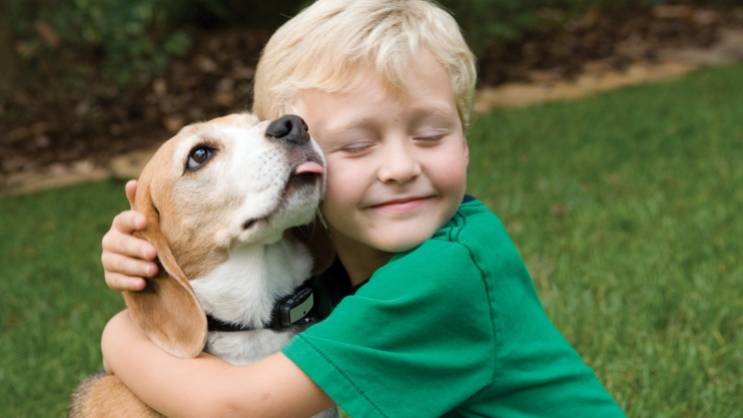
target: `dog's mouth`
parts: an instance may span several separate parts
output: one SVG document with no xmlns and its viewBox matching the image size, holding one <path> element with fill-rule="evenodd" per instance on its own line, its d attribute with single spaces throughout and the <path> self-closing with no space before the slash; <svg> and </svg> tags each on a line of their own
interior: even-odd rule
<svg viewBox="0 0 743 418">
<path fill-rule="evenodd" d="M 323 166 L 319 163 L 313 160 L 308 160 L 296 166 L 292 171 L 286 183 L 284 191 L 284 195 L 296 189 L 308 186 L 314 186 L 317 182 L 321 180 L 324 170 Z"/>
</svg>

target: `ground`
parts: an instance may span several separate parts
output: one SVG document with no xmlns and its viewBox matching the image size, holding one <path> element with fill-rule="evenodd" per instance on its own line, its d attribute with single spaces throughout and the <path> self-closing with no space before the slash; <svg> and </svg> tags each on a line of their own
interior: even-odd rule
<svg viewBox="0 0 743 418">
<path fill-rule="evenodd" d="M 104 178 L 111 174 L 111 160 L 124 153 L 150 148 L 167 138 L 187 123 L 249 108 L 254 65 L 270 32 L 233 29 L 197 34 L 193 48 L 185 58 L 175 60 L 161 76 L 140 80 L 127 90 L 101 84 L 97 73 L 91 73 L 87 88 L 70 91 L 59 87 L 55 80 L 27 80 L 5 101 L 0 101 L 0 144 L 6 146 L 0 156 L 0 192 L 35 188 L 73 181 L 79 178 Z M 685 71 L 677 65 L 684 55 L 668 56 L 667 51 L 703 51 L 717 44 L 734 28 L 743 28 L 743 8 L 720 10 L 682 6 L 664 6 L 650 10 L 607 14 L 588 12 L 563 29 L 532 35 L 520 43 L 490 49 L 479 56 L 480 92 L 477 105 L 479 112 L 498 105 L 526 104 L 551 98 L 576 96 L 588 91 L 621 86 L 627 82 L 625 74 L 638 81 L 666 76 Z M 696 56 L 697 61 L 716 61 L 716 57 Z"/>
</svg>

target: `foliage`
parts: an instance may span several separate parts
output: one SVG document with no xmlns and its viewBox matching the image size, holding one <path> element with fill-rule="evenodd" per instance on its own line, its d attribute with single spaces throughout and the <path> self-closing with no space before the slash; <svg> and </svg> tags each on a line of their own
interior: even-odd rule
<svg viewBox="0 0 743 418">
<path fill-rule="evenodd" d="M 527 33 L 552 29 L 564 24 L 578 14 L 592 8 L 615 9 L 631 7 L 636 8 L 643 8 L 662 3 L 664 0 L 440 0 L 439 3 L 451 12 L 462 27 L 473 50 L 478 56 L 487 48 L 519 40 Z"/>
<path fill-rule="evenodd" d="M 469 192 L 482 199 L 500 215 L 530 269 L 541 299 L 552 320 L 595 371 L 631 417 L 733 417 L 743 410 L 743 399 L 739 396 L 743 337 L 741 326 L 743 271 L 743 223 L 739 208 L 743 206 L 743 71 L 742 65 L 702 73 L 679 81 L 629 89 L 574 102 L 492 112 L 478 117 L 469 135 L 471 151 Z M 70 392 L 81 378 L 101 368 L 99 340 L 104 321 L 123 305 L 119 295 L 105 288 L 100 265 L 100 240 L 115 213 L 127 208 L 122 185 L 104 182 L 25 196 L 0 198 L 0 220 L 0 246 L 0 411 L 7 417 L 63 416 Z"/>
<path fill-rule="evenodd" d="M 568 23 L 577 16 L 591 9 L 614 11 L 645 9 L 658 5 L 674 3 L 694 3 L 705 6 L 738 4 L 739 0 L 688 1 L 650 0 L 437 0 L 441 5 L 452 13 L 460 25 L 476 55 L 480 55 L 489 48 L 496 47 L 521 40 L 527 34 L 558 28 Z"/>
<path fill-rule="evenodd" d="M 86 63 L 93 67 L 94 73 L 100 66 L 104 81 L 112 80 L 122 85 L 136 77 L 146 77 L 161 70 L 173 58 L 186 52 L 190 44 L 189 32 L 193 30 L 208 30 L 228 26 L 273 29 L 312 1 L 308 0 L 276 0 L 268 2 L 247 2 L 238 0 L 6 0 L 10 21 L 16 31 L 16 47 L 28 69 L 48 67 L 65 77 L 76 71 L 86 71 Z M 572 17 L 591 8 L 606 8 L 613 9 L 646 7 L 669 2 L 668 0 L 438 0 L 455 15 L 477 55 L 491 46 L 518 41 L 527 33 L 549 29 L 566 23 Z M 714 0 L 713 4 L 736 4 L 736 0 Z M 697 3 L 711 4 L 700 0 L 690 0 Z"/>
<path fill-rule="evenodd" d="M 175 12 L 175 21 L 186 23 L 201 27 L 212 27 L 235 26 L 246 28 L 253 28 L 272 29 L 277 27 L 300 10 L 313 2 L 312 0 L 278 0 L 255 2 L 257 1 L 231 0 L 190 0 L 182 3 Z"/>
<path fill-rule="evenodd" d="M 190 39 L 185 32 L 172 27 L 168 0 L 61 0 L 39 4 L 22 0 L 11 0 L 11 11 L 17 18 L 17 37 L 21 40 L 23 58 L 27 60 L 45 60 L 65 58 L 64 52 L 74 51 L 74 60 L 100 60 L 103 78 L 124 85 L 136 76 L 144 77 L 162 70 L 172 57 L 182 55 L 188 50 Z"/>
</svg>

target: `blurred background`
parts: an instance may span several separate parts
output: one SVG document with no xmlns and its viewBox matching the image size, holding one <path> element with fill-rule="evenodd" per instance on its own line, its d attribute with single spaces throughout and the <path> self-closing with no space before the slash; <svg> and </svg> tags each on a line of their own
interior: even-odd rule
<svg viewBox="0 0 743 418">
<path fill-rule="evenodd" d="M 478 58 L 479 79 L 475 122 L 468 132 L 471 154 L 468 190 L 500 215 L 524 258 L 548 314 L 631 417 L 741 417 L 743 348 L 743 148 L 743 0 L 440 0 L 455 17 Z M 100 241 L 115 214 L 128 208 L 122 180 L 134 178 L 154 147 L 189 123 L 250 108 L 254 66 L 271 32 L 307 4 L 308 0 L 0 0 L 0 285 L 0 417 L 64 417 L 72 388 L 84 377 L 101 369 L 99 335 L 107 319 L 124 306 L 120 295 L 105 288 L 100 262 Z"/>
<path fill-rule="evenodd" d="M 51 167 L 46 173 L 59 176 L 71 171 L 91 171 L 117 154 L 161 141 L 187 123 L 249 107 L 254 63 L 271 31 L 310 2 L 306 0 L 246 1 L 230 0 L 3 0 L 0 5 L 0 143 L 6 148 L 0 155 L 0 187 L 11 187 L 10 175 Z M 515 81 L 553 82 L 574 79 L 585 71 L 621 70 L 639 62 L 659 62 L 662 52 L 680 48 L 702 48 L 714 46 L 726 29 L 743 26 L 739 0 L 686 1 L 642 0 L 446 0 L 439 2 L 454 14 L 479 59 L 480 87 L 496 86 Z"/>
</svg>

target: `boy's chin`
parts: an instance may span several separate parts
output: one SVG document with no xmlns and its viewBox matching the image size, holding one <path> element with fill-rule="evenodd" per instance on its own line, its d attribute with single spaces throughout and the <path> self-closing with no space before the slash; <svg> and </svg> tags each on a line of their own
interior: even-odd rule
<svg viewBox="0 0 743 418">
<path fill-rule="evenodd" d="M 425 227 L 420 225 L 415 228 L 395 228 L 386 232 L 375 240 L 374 247 L 382 251 L 390 253 L 398 253 L 408 251 L 416 247 L 429 238 L 435 233 L 438 227 Z"/>
</svg>

